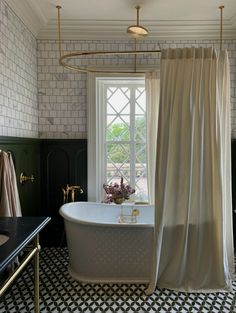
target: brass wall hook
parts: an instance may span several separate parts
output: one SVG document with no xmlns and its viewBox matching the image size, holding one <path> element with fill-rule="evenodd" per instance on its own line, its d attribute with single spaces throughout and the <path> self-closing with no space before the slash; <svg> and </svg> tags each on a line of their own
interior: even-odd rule
<svg viewBox="0 0 236 313">
<path fill-rule="evenodd" d="M 28 181 L 34 182 L 35 179 L 33 175 L 29 176 L 26 176 L 26 175 L 23 171 L 20 175 L 20 184 L 24 184 L 27 180 Z"/>
</svg>

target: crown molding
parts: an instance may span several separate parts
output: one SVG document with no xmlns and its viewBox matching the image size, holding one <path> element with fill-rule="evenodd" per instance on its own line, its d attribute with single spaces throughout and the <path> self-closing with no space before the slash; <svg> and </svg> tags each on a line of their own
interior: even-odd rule
<svg viewBox="0 0 236 313">
<path fill-rule="evenodd" d="M 142 23 L 149 31 L 148 39 L 159 39 L 163 40 L 172 39 L 219 39 L 219 21 L 200 21 L 194 20 L 196 21 L 143 21 Z M 126 25 L 130 25 L 131 21 L 113 21 L 83 20 L 61 20 L 62 30 L 62 40 L 110 40 L 114 39 L 127 40 L 131 38 L 126 33 Z M 40 39 L 51 39 L 58 40 L 57 24 L 57 20 L 52 20 L 46 27 L 40 31 L 37 38 Z M 223 30 L 223 39 L 236 39 L 236 15 L 234 18 L 224 21 Z"/>
<path fill-rule="evenodd" d="M 178 40 L 189 39 L 193 40 L 206 39 L 219 39 L 219 20 L 190 20 L 180 21 L 174 20 L 148 21 L 142 20 L 142 25 L 148 28 L 150 33 L 148 37 L 150 39 L 165 40 Z M 119 21 L 109 20 L 105 21 L 93 20 L 61 19 L 62 35 L 62 40 L 129 40 L 130 38 L 126 33 L 126 28 L 134 21 L 127 20 Z M 5 1 L 33 34 L 38 39 L 42 39 L 58 40 L 57 22 L 56 19 L 47 20 L 38 1 L 24 0 L 5 0 Z M 223 31 L 223 39 L 236 39 L 236 14 L 229 19 L 224 20 Z"/>
<path fill-rule="evenodd" d="M 47 20 L 43 17 L 42 12 L 40 13 L 38 6 L 31 3 L 30 0 L 5 0 L 6 3 L 12 10 L 21 20 L 32 33 L 36 38 L 39 32 L 39 31 L 46 24 Z"/>
</svg>

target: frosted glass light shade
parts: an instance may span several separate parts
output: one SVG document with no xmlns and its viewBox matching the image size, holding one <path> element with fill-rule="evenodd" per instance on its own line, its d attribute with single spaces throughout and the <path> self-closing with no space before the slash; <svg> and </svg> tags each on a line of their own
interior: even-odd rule
<svg viewBox="0 0 236 313">
<path fill-rule="evenodd" d="M 138 25 L 132 25 L 127 28 L 127 33 L 136 38 L 140 37 L 144 37 L 148 36 L 148 31 L 145 27 Z"/>
</svg>

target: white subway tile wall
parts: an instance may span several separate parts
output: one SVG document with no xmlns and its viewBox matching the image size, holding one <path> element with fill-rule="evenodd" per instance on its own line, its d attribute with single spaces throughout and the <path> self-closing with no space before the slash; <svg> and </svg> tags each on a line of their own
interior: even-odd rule
<svg viewBox="0 0 236 313">
<path fill-rule="evenodd" d="M 56 41 L 50 40 L 37 40 L 8 6 L 4 0 L 0 0 L 0 130 L 0 135 L 5 136 L 52 138 L 87 138 L 87 74 L 67 70 L 58 64 L 58 45 Z M 105 40 L 103 41 L 65 41 L 62 48 L 66 51 L 84 50 L 134 50 L 134 42 L 130 40 L 117 41 Z M 199 46 L 207 47 L 211 46 L 220 47 L 217 40 L 180 40 L 166 41 L 146 40 L 137 43 L 137 49 L 148 49 L 169 48 Z M 224 40 L 224 47 L 229 53 L 231 72 L 231 117 L 232 137 L 236 138 L 236 40 Z M 99 66 L 107 69 L 111 68 L 116 70 L 128 68 L 134 69 L 134 56 L 104 56 L 90 57 L 88 62 L 81 59 L 81 65 Z M 137 68 L 147 67 L 154 70 L 160 66 L 160 56 L 147 55 L 142 57 L 137 57 Z M 72 64 L 76 62 L 71 59 Z"/>
<path fill-rule="evenodd" d="M 22 22 L 13 12 L 4 1 L 0 0 L 0 135 L 5 136 L 30 137 L 38 137 L 38 112 L 37 89 L 37 45 L 36 40 L 29 30 L 25 26 Z"/>
<path fill-rule="evenodd" d="M 38 89 L 39 111 L 39 136 L 42 138 L 87 138 L 87 96 L 86 74 L 77 73 L 66 69 L 58 64 L 59 53 L 57 41 L 42 40 L 38 40 Z M 87 51 L 88 50 L 129 50 L 134 49 L 134 45 L 132 41 L 65 41 L 63 44 L 64 51 L 69 52 L 77 50 Z M 193 40 L 155 41 L 146 40 L 138 44 L 137 49 L 158 49 L 159 45 L 163 49 L 169 48 L 194 47 L 202 46 L 207 47 L 213 46 L 219 49 L 219 42 L 216 40 Z M 100 68 L 112 68 L 117 70 L 128 68 L 133 69 L 134 65 L 134 56 L 108 56 L 104 57 L 100 56 L 90 57 L 89 61 L 81 60 L 80 65 L 100 66 Z M 228 50 L 231 70 L 231 74 L 232 136 L 236 138 L 236 40 L 224 40 L 224 48 Z M 159 67 L 160 63 L 160 56 L 147 55 L 143 57 L 137 57 L 137 67 L 139 68 L 147 64 L 149 69 L 155 69 Z M 71 60 L 71 64 L 76 64 L 74 60 Z"/>
</svg>

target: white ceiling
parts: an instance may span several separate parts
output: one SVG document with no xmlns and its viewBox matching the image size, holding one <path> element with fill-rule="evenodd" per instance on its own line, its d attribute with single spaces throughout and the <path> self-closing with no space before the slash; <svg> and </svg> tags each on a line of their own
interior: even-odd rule
<svg viewBox="0 0 236 313">
<path fill-rule="evenodd" d="M 56 18 L 57 14 L 56 5 L 62 5 L 61 16 L 62 33 L 64 39 L 109 39 L 114 38 L 127 39 L 126 28 L 131 24 L 135 23 L 136 15 L 135 6 L 140 4 L 140 24 L 148 28 L 150 32 L 149 39 L 156 38 L 162 39 L 187 38 L 203 38 L 214 39 L 219 37 L 220 11 L 218 7 L 225 4 L 224 15 L 224 38 L 236 38 L 236 0 L 131 0 L 19 0 L 5 0 L 31 30 L 37 38 L 46 39 L 57 39 L 57 22 Z"/>
</svg>

